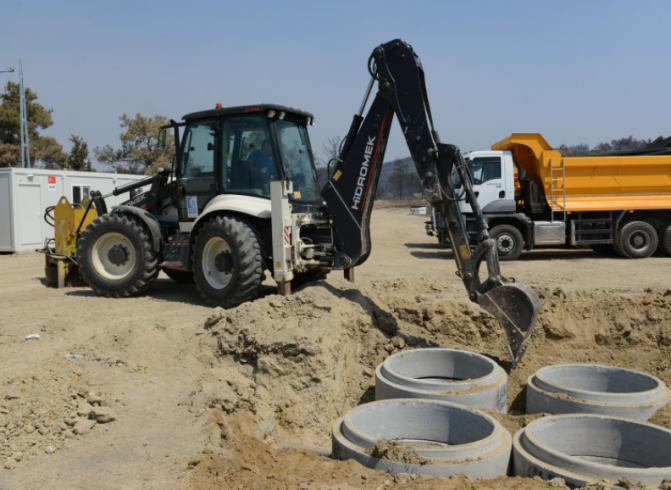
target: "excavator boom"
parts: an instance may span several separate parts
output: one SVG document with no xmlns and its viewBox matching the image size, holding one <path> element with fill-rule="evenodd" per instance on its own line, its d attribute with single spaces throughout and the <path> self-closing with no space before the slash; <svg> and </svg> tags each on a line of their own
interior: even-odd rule
<svg viewBox="0 0 671 490">
<path fill-rule="evenodd" d="M 442 143 L 434 127 L 424 80 L 424 71 L 420 60 L 410 45 L 401 40 L 393 40 L 374 49 L 368 63 L 371 80 L 359 112 L 355 115 L 336 162 L 334 170 L 322 192 L 333 220 L 334 242 L 339 263 L 345 268 L 357 267 L 366 260 L 371 250 L 370 219 L 389 133 L 395 115 L 398 119 L 426 195 L 432 206 L 438 209 L 448 232 L 459 274 L 469 294 L 469 298 L 498 319 L 508 336 L 509 352 L 514 367 L 523 355 L 540 310 L 540 300 L 534 290 L 500 274 L 498 255 L 493 241 L 488 236 L 486 220 L 474 194 L 468 168 L 457 146 Z M 479 230 L 478 244 L 470 244 L 458 203 L 463 198 L 471 205 Z M 376 81 L 378 90 L 364 118 L 363 112 Z M 459 177 L 462 191 L 457 195 L 451 177 L 453 171 Z M 488 277 L 480 279 L 479 268 L 485 260 Z"/>
</svg>

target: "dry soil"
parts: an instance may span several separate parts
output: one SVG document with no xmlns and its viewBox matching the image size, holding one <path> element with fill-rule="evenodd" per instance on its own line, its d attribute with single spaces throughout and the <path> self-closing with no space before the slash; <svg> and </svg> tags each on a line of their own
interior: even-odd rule
<svg viewBox="0 0 671 490">
<path fill-rule="evenodd" d="M 498 418 L 513 432 L 532 418 L 524 414 L 525 379 L 544 364 L 590 362 L 627 367 L 650 373 L 671 384 L 671 258 L 655 257 L 638 261 L 599 257 L 588 251 L 566 250 L 534 251 L 516 262 L 502 264 L 503 272 L 537 289 L 544 308 L 523 363 L 511 372 L 505 349 L 505 337 L 494 319 L 466 300 L 451 254 L 423 232 L 424 217 L 410 215 L 407 209 L 374 210 L 372 222 L 373 252 L 368 262 L 356 270 L 356 284 L 347 283 L 336 273 L 285 298 L 276 296 L 269 280 L 263 298 L 230 310 L 206 308 L 193 286 L 178 285 L 161 275 L 147 296 L 128 299 L 103 299 L 87 288 L 56 290 L 43 286 L 43 258 L 38 254 L 0 256 L 0 458 L 0 489 L 80 489 L 349 488 L 539 489 L 557 485 L 530 479 L 504 478 L 474 482 L 464 475 L 451 480 L 403 476 L 394 478 L 350 462 L 332 461 L 302 450 L 282 450 L 288 442 L 329 447 L 331 424 L 348 409 L 373 399 L 373 368 L 386 357 L 402 350 L 426 346 L 458 347 L 488 355 L 509 371 L 509 409 Z M 652 422 L 671 429 L 671 406 L 657 412 Z M 32 333 L 39 333 L 39 340 L 23 340 Z"/>
</svg>

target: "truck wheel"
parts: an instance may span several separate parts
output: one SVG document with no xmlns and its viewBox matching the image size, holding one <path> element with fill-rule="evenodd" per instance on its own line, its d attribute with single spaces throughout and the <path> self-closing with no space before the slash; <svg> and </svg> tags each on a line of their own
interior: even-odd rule
<svg viewBox="0 0 671 490">
<path fill-rule="evenodd" d="M 616 246 L 619 252 L 624 256 L 628 258 L 645 258 L 649 257 L 655 252 L 658 243 L 658 239 L 656 231 L 650 224 L 640 221 L 636 221 L 626 224 L 620 231 Z"/>
<path fill-rule="evenodd" d="M 235 216 L 217 216 L 212 218 L 202 227 L 195 240 L 193 260 L 196 284 L 201 296 L 209 305 L 230 308 L 249 300 L 257 298 L 264 276 L 263 244 L 258 232 L 252 224 L 242 218 Z"/>
<path fill-rule="evenodd" d="M 162 268 L 162 271 L 171 279 L 176 282 L 183 284 L 194 284 L 194 273 L 191 271 L 186 271 L 174 269 L 166 268 Z"/>
<path fill-rule="evenodd" d="M 490 237 L 495 241 L 500 261 L 509 261 L 516 260 L 522 254 L 524 246 L 524 240 L 520 231 L 514 226 L 505 224 L 496 226 L 490 231 Z"/>
<path fill-rule="evenodd" d="M 99 216 L 83 231 L 77 247 L 78 264 L 82 278 L 90 287 L 101 295 L 109 297 L 127 297 L 137 295 L 145 291 L 153 282 L 159 273 L 158 261 L 158 253 L 153 249 L 149 232 L 140 220 L 130 215 L 115 213 Z"/>
<path fill-rule="evenodd" d="M 666 227 L 661 230 L 661 243 L 664 250 L 668 256 L 671 256 L 671 222 Z"/>
</svg>

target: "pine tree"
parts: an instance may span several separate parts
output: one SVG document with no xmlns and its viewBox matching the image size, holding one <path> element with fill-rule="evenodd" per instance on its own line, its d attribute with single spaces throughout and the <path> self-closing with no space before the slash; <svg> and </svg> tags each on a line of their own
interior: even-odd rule
<svg viewBox="0 0 671 490">
<path fill-rule="evenodd" d="M 86 142 L 84 142 L 82 137 L 72 134 L 69 140 L 73 143 L 73 145 L 67 159 L 66 163 L 67 169 L 77 171 L 93 171 L 89 157 L 89 150 Z"/>
<path fill-rule="evenodd" d="M 45 129 L 53 125 L 52 109 L 46 109 L 36 101 L 38 97 L 31 89 L 25 88 L 25 94 L 31 166 L 41 165 L 47 168 L 62 168 L 67 156 L 62 150 L 62 146 L 52 137 L 45 137 L 40 135 L 38 130 Z M 9 81 L 5 87 L 4 93 L 0 94 L 0 167 L 17 166 L 21 165 L 20 106 L 20 85 Z"/>
</svg>

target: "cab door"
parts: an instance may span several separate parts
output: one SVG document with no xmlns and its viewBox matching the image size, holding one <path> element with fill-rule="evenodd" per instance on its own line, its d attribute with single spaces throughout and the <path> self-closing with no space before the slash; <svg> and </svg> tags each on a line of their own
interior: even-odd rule
<svg viewBox="0 0 671 490">
<path fill-rule="evenodd" d="M 482 156 L 473 158 L 470 162 L 470 166 L 473 188 L 480 206 L 484 213 L 488 211 L 493 212 L 497 211 L 498 205 L 507 198 L 502 171 L 501 156 Z M 463 200 L 460 204 L 462 213 L 472 213 L 470 205 Z"/>
<path fill-rule="evenodd" d="M 199 215 L 210 200 L 219 193 L 220 187 L 218 183 L 219 175 L 216 164 L 217 130 L 218 124 L 216 118 L 189 121 L 185 129 L 178 163 L 177 180 L 178 190 L 180 187 L 178 202 L 178 215 L 180 221 L 194 221 Z"/>
</svg>

